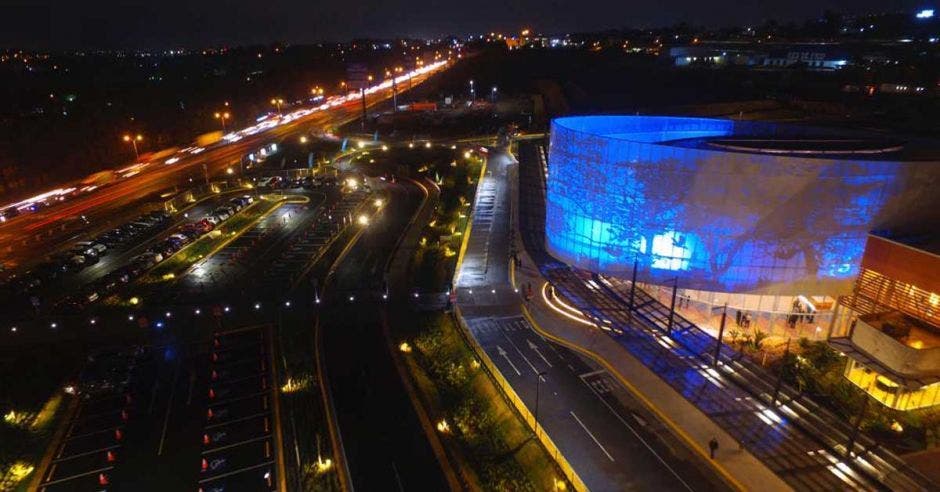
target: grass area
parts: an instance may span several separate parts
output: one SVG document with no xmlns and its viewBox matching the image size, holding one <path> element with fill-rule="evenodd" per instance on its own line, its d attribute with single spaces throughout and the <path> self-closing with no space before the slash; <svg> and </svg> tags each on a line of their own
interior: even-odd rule
<svg viewBox="0 0 940 492">
<path fill-rule="evenodd" d="M 398 333 L 413 340 L 414 348 L 405 359 L 418 387 L 430 404 L 446 417 L 456 442 L 483 490 L 507 490 L 520 491 L 555 490 L 557 477 L 561 476 L 555 463 L 536 440 L 528 427 L 500 393 L 498 388 L 459 333 L 450 314 L 439 313 L 409 314 L 411 323 L 396 323 L 397 326 L 410 328 L 407 333 Z"/>
<path fill-rule="evenodd" d="M 209 256 L 252 226 L 257 221 L 275 210 L 283 204 L 283 200 L 263 197 L 239 212 L 229 219 L 216 229 L 202 236 L 153 268 L 148 275 L 145 281 L 152 282 L 171 279 L 180 274 L 197 262 Z"/>
<path fill-rule="evenodd" d="M 862 413 L 866 398 L 870 398 L 866 393 L 843 376 L 846 360 L 824 342 L 816 342 L 803 338 L 785 355 L 774 360 L 769 366 L 775 374 L 782 374 L 785 382 L 810 396 L 848 422 L 853 425 Z M 882 444 L 899 453 L 908 453 L 940 446 L 940 412 L 936 409 L 927 409 L 900 411 L 889 408 L 875 401 L 868 402 L 861 425 L 862 429 Z"/>
<path fill-rule="evenodd" d="M 332 460 L 333 452 L 317 374 L 314 347 L 313 313 L 309 311 L 293 310 L 282 318 L 278 332 L 279 353 L 285 366 L 280 378 L 284 383 L 281 388 L 282 414 L 282 424 L 296 429 L 301 466 L 297 484 L 291 483 L 289 489 L 310 492 L 333 492 L 341 490 L 336 467 Z M 343 231 L 318 264 L 325 267 L 356 232 L 356 227 L 347 227 Z M 289 459 L 294 460 L 293 450 L 288 449 Z"/>
<path fill-rule="evenodd" d="M 38 409 L 3 410 L 3 419 L 0 423 L 0 491 L 14 490 L 25 491 L 40 460 L 58 423 L 63 417 L 70 401 L 65 395 L 57 391 L 50 396 Z"/>
</svg>

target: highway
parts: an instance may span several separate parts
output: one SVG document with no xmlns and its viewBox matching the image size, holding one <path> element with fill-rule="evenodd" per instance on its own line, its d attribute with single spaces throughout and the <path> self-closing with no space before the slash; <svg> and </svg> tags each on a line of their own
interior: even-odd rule
<svg viewBox="0 0 940 492">
<path fill-rule="evenodd" d="M 36 212 L 22 214 L 0 223 L 0 242 L 4 247 L 0 252 L 0 261 L 9 269 L 34 259 L 36 249 L 52 252 L 59 243 L 106 220 L 116 211 L 134 206 L 142 200 L 155 197 L 175 187 L 187 187 L 223 174 L 232 163 L 237 163 L 247 154 L 300 130 L 325 131 L 360 117 L 361 103 L 359 97 L 345 97 L 343 103 L 294 118 L 283 118 L 281 123 L 253 134 L 239 134 L 236 140 L 223 140 L 194 153 L 194 149 L 176 154 L 179 160 L 167 165 L 163 159 L 149 163 L 137 170 L 124 173 L 125 177 L 94 190 L 68 199 L 62 203 L 55 203 Z M 392 98 L 392 90 L 385 84 L 366 94 L 366 105 L 371 107 Z M 412 77 L 416 86 L 424 81 L 446 65 Z"/>
</svg>

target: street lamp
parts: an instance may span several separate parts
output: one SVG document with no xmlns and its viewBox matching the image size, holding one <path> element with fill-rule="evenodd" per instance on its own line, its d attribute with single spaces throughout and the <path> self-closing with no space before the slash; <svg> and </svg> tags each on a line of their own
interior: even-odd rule
<svg viewBox="0 0 940 492">
<path fill-rule="evenodd" d="M 537 374 L 536 383 L 536 399 L 534 419 L 535 421 L 535 429 L 536 437 L 538 437 L 538 432 L 539 426 L 538 422 L 539 404 L 539 391 L 540 383 L 543 377 L 548 371 L 542 371 Z"/>
<path fill-rule="evenodd" d="M 218 112 L 214 113 L 214 118 L 220 120 L 222 127 L 223 133 L 226 133 L 226 120 L 231 118 L 230 112 Z"/>
<path fill-rule="evenodd" d="M 471 79 L 469 82 L 470 96 L 472 102 L 475 98 L 475 94 L 474 81 Z"/>
<path fill-rule="evenodd" d="M 134 137 L 128 134 L 123 135 L 123 140 L 132 144 L 135 154 L 135 159 L 139 159 L 139 153 L 138 149 L 137 142 L 142 141 L 143 138 L 141 134 L 136 134 Z"/>
<path fill-rule="evenodd" d="M 283 114 L 281 113 L 281 107 L 284 102 L 285 101 L 281 98 L 272 98 L 270 102 L 271 104 L 275 106 L 277 110 L 279 115 Z"/>
<path fill-rule="evenodd" d="M 495 86 L 494 85 L 491 89 L 491 96 L 494 103 L 496 101 L 497 91 L 497 87 Z"/>
</svg>

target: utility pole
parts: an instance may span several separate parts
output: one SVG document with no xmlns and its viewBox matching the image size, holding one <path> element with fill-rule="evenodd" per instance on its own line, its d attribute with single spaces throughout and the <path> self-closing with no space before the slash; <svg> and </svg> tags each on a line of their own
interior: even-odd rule
<svg viewBox="0 0 940 492">
<path fill-rule="evenodd" d="M 667 333 L 671 333 L 673 327 L 674 321 L 675 309 L 675 305 L 677 294 L 677 289 L 678 277 L 674 277 L 674 283 L 672 293 L 667 329 Z"/>
<path fill-rule="evenodd" d="M 366 103 L 365 88 L 361 86 L 360 90 L 361 96 L 361 105 L 362 113 L 361 126 L 362 130 L 365 130 L 366 122 Z"/>
<path fill-rule="evenodd" d="M 635 259 L 633 267 L 631 286 L 629 300 L 629 309 L 631 313 L 635 306 L 635 294 L 637 278 L 638 263 L 638 259 Z"/>
<path fill-rule="evenodd" d="M 850 457 L 860 430 L 862 422 L 867 412 L 869 404 L 871 398 L 866 394 L 864 397 L 863 405 L 855 424 L 853 432 L 846 447 L 845 455 L 848 459 Z"/>
<path fill-rule="evenodd" d="M 713 367 L 717 368 L 718 366 L 720 355 L 720 351 L 722 343 L 723 335 L 726 323 L 727 313 L 727 302 L 724 304 L 724 308 L 722 314 L 714 356 Z"/>
<path fill-rule="evenodd" d="M 777 380 L 775 386 L 773 397 L 771 402 L 771 406 L 776 406 L 783 379 L 783 372 L 782 365 L 780 371 L 778 374 Z M 792 338 L 788 337 L 786 347 L 783 356 L 782 360 L 786 360 L 790 350 L 790 345 Z"/>
<path fill-rule="evenodd" d="M 542 371 L 537 373 L 536 384 L 536 399 L 534 419 L 535 421 L 535 429 L 536 437 L 538 437 L 539 423 L 538 425 L 539 402 L 539 393 L 540 383 L 542 378 L 546 373 L 546 371 Z"/>
</svg>

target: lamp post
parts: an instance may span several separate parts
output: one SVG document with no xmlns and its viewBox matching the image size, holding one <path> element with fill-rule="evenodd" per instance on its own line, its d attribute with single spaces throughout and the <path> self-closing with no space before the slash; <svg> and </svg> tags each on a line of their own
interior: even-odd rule
<svg viewBox="0 0 940 492">
<path fill-rule="evenodd" d="M 494 86 L 491 89 L 491 96 L 492 102 L 496 102 L 497 94 L 497 88 L 498 87 Z"/>
<path fill-rule="evenodd" d="M 123 140 L 132 144 L 135 155 L 135 159 L 139 159 L 139 153 L 138 149 L 137 142 L 142 141 L 143 138 L 141 134 L 137 134 L 133 136 L 128 134 L 123 135 Z"/>
<path fill-rule="evenodd" d="M 543 377 L 548 371 L 542 371 L 537 373 L 536 384 L 536 398 L 534 419 L 535 421 L 535 429 L 536 437 L 538 437 L 538 433 L 539 425 L 538 421 L 539 407 L 539 393 L 540 383 Z"/>
<path fill-rule="evenodd" d="M 223 133 L 227 133 L 226 126 L 226 120 L 231 118 L 230 112 L 214 112 L 214 118 L 220 120 L 223 132 Z"/>
<path fill-rule="evenodd" d="M 471 79 L 469 82 L 470 97 L 471 101 L 471 102 L 475 100 L 475 94 L 474 81 Z"/>
<path fill-rule="evenodd" d="M 285 101 L 281 98 L 272 98 L 270 102 L 271 104 L 275 106 L 279 115 L 281 115 L 282 114 L 281 107 L 284 102 Z"/>
</svg>

